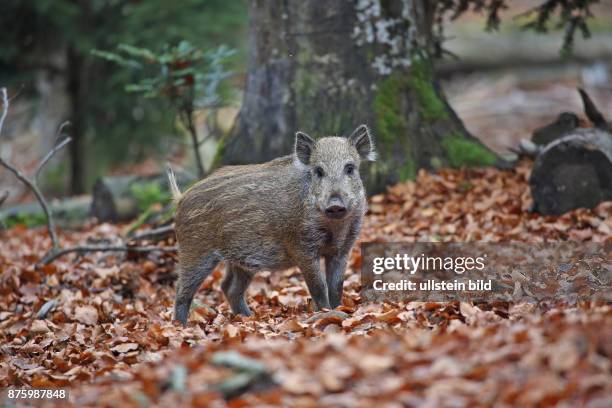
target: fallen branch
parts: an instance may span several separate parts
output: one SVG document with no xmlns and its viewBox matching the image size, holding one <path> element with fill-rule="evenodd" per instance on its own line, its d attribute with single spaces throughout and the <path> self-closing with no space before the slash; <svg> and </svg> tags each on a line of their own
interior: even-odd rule
<svg viewBox="0 0 612 408">
<path fill-rule="evenodd" d="M 153 239 L 160 240 L 170 236 L 174 233 L 174 225 L 168 225 L 157 228 L 146 230 L 139 233 L 134 234 L 131 238 L 133 240 L 148 240 Z"/>
<path fill-rule="evenodd" d="M 51 250 L 44 255 L 39 264 L 45 265 L 64 255 L 71 253 L 78 253 L 80 254 L 90 252 L 123 252 L 146 253 L 159 251 L 160 252 L 177 252 L 177 247 L 167 247 L 147 246 L 141 247 L 137 246 L 117 245 L 108 246 L 102 245 L 85 245 L 83 246 L 75 246 L 64 248 L 59 248 L 56 250 Z"/>
</svg>

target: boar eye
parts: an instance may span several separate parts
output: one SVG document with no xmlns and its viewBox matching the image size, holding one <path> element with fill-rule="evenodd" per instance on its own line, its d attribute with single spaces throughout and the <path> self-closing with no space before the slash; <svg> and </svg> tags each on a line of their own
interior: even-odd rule
<svg viewBox="0 0 612 408">
<path fill-rule="evenodd" d="M 349 163 L 345 167 L 345 173 L 348 175 L 352 175 L 354 173 L 355 167 L 354 165 Z"/>
<path fill-rule="evenodd" d="M 323 178 L 324 174 L 324 172 L 322 168 L 320 167 L 316 167 L 314 170 L 315 173 L 318 178 Z"/>
</svg>

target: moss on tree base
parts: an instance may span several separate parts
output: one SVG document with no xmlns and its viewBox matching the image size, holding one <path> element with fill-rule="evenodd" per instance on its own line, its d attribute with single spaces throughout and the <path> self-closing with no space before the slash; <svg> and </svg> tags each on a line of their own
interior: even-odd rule
<svg viewBox="0 0 612 408">
<path fill-rule="evenodd" d="M 420 58 L 413 58 L 412 61 L 410 75 L 408 81 L 409 86 L 416 96 L 419 103 L 420 110 L 422 117 L 425 121 L 429 121 L 444 120 L 449 118 L 448 110 L 445 103 L 440 97 L 435 89 L 433 75 L 432 73 L 433 69 L 427 60 Z"/>
<path fill-rule="evenodd" d="M 492 166 L 497 160 L 496 155 L 479 143 L 468 139 L 458 134 L 453 134 L 442 139 L 441 144 L 449 164 L 455 168 L 467 166 L 467 167 L 482 166 Z"/>
</svg>

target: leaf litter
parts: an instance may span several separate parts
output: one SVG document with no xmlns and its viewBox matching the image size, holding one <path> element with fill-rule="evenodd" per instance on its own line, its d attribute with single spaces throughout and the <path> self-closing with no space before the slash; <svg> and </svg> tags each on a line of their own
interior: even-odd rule
<svg viewBox="0 0 612 408">
<path fill-rule="evenodd" d="M 359 296 L 361 256 L 358 246 L 352 251 L 344 287 L 344 304 L 335 310 L 315 313 L 298 269 L 258 275 L 249 289 L 248 301 L 254 315 L 248 318 L 232 315 L 220 289 L 223 272 L 219 266 L 197 294 L 186 329 L 172 321 L 176 254 L 153 254 L 137 257 L 111 253 L 66 257 L 39 269 L 33 265 L 50 245 L 44 230 L 16 227 L 1 234 L 0 255 L 0 387 L 69 387 L 71 406 L 337 406 L 481 406 L 504 405 L 538 406 L 571 405 L 610 406 L 612 402 L 612 314 L 610 303 L 582 301 L 572 306 L 557 302 L 528 303 L 406 302 L 364 303 Z M 593 210 L 579 209 L 555 218 L 529 213 L 529 162 L 522 162 L 512 171 L 492 169 L 442 170 L 435 174 L 420 172 L 416 180 L 392 186 L 386 193 L 372 197 L 359 241 L 404 241 L 574 241 L 611 242 L 612 238 L 612 203 L 602 203 Z M 65 243 L 85 242 L 89 237 L 109 237 L 120 234 L 122 226 L 102 224 L 60 234 Z"/>
</svg>

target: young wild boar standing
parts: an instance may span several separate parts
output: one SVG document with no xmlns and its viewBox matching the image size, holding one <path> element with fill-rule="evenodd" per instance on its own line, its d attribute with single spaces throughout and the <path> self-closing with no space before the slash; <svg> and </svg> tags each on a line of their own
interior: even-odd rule
<svg viewBox="0 0 612 408">
<path fill-rule="evenodd" d="M 348 137 L 324 137 L 316 141 L 304 133 L 296 132 L 294 153 L 262 164 L 223 167 L 182 194 L 178 189 L 172 170 L 168 167 L 168 175 L 172 192 L 177 204 L 175 220 L 180 266 L 176 292 L 175 319 L 185 324 L 194 295 L 204 280 L 221 260 L 226 261 L 226 272 L 221 286 L 233 312 L 249 316 L 251 312 L 245 300 L 245 292 L 254 274 L 262 270 L 280 270 L 295 266 L 300 268 L 317 309 L 334 308 L 341 304 L 343 280 L 348 254 L 359 232 L 367 205 L 359 169 L 362 160 L 375 160 L 374 142 L 367 126 L 361 125 Z M 320 269 L 320 257 L 325 259 L 325 274 Z"/>
</svg>

